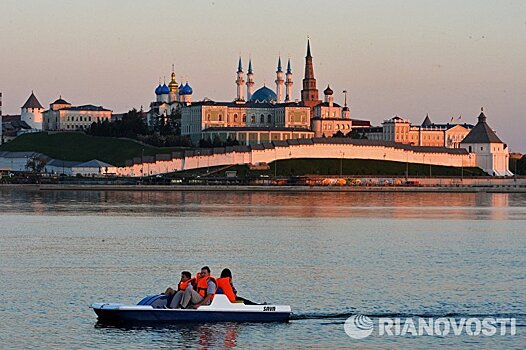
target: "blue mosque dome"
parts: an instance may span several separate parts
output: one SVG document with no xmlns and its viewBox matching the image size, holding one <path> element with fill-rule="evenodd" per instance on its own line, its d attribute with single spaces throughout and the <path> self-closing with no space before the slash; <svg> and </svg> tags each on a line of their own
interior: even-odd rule
<svg viewBox="0 0 526 350">
<path fill-rule="evenodd" d="M 160 83 L 155 90 L 155 94 L 157 95 L 161 95 L 161 93 L 162 87 Z"/>
<path fill-rule="evenodd" d="M 163 94 L 169 94 L 170 92 L 169 87 L 165 84 L 163 84 L 160 90 L 160 93 Z"/>
<path fill-rule="evenodd" d="M 184 86 L 182 82 L 181 83 L 179 87 L 179 95 L 184 95 L 183 89 L 184 91 Z"/>
<path fill-rule="evenodd" d="M 263 86 L 254 92 L 250 99 L 251 102 L 273 102 L 277 101 L 277 97 L 276 93 L 267 87 Z"/>
<path fill-rule="evenodd" d="M 185 95 L 191 95 L 193 93 L 193 89 L 191 87 L 188 83 L 188 82 L 183 86 L 182 90 L 182 94 Z"/>
</svg>

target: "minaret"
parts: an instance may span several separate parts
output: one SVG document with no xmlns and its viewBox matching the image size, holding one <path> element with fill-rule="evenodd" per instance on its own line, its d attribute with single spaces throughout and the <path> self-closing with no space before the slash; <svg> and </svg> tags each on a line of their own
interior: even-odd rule
<svg viewBox="0 0 526 350">
<path fill-rule="evenodd" d="M 254 90 L 254 84 L 255 86 L 254 80 L 254 76 L 252 68 L 252 64 L 251 59 L 249 59 L 249 63 L 247 75 L 247 100 L 248 102 L 251 98 Z"/>
<path fill-rule="evenodd" d="M 244 73 L 242 68 L 242 64 L 241 57 L 239 57 L 239 58 L 236 83 L 237 87 L 237 95 L 236 100 L 239 101 L 243 101 L 244 99 L 244 90 L 243 92 L 245 80 L 244 79 Z"/>
<path fill-rule="evenodd" d="M 284 100 L 284 72 L 282 71 L 281 58 L 280 56 L 278 59 L 278 64 L 276 74 L 276 81 L 275 79 L 276 87 L 277 103 L 282 103 Z"/>
<path fill-rule="evenodd" d="M 310 48 L 310 41 L 308 40 L 307 48 L 307 52 L 305 64 L 305 73 L 303 81 L 303 88 L 301 92 L 301 99 L 304 105 L 312 108 L 316 105 L 320 103 L 320 101 L 318 98 L 318 91 L 316 85 L 316 80 L 314 77 L 314 73 L 311 53 Z"/>
<path fill-rule="evenodd" d="M 292 98 L 292 86 L 293 84 L 291 66 L 290 61 L 290 57 L 288 60 L 287 66 L 286 79 L 285 83 L 286 89 L 286 93 L 285 102 L 290 102 Z"/>
<path fill-rule="evenodd" d="M 343 115 L 342 115 L 344 119 L 350 119 L 350 110 L 347 103 L 347 90 L 343 90 L 343 93 L 345 97 L 344 102 L 344 106 L 342 110 Z"/>
</svg>

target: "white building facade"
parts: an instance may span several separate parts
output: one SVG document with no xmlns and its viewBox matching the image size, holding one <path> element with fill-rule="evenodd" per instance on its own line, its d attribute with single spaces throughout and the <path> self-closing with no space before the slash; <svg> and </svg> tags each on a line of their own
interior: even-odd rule
<svg viewBox="0 0 526 350">
<path fill-rule="evenodd" d="M 73 131 L 86 130 L 92 123 L 96 122 L 111 121 L 112 115 L 112 111 L 103 107 L 91 105 L 74 106 L 60 97 L 57 100 L 50 104 L 50 108 L 43 113 L 43 122 L 42 129 L 52 131 Z"/>
</svg>

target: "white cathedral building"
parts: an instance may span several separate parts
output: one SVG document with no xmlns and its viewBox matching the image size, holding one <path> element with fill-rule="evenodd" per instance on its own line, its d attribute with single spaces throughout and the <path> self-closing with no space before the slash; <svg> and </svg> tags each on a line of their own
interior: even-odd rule
<svg viewBox="0 0 526 350">
<path fill-rule="evenodd" d="M 155 88 L 155 92 L 156 100 L 150 103 L 150 109 L 147 115 L 147 122 L 149 126 L 153 126 L 161 118 L 166 117 L 177 111 L 179 109 L 184 105 L 190 105 L 192 102 L 193 89 L 186 80 L 186 84 L 181 83 L 179 86 L 176 80 L 175 67 L 172 65 L 171 79 L 168 85 L 164 82 L 161 86 L 161 81 L 159 81 L 159 85 Z"/>
</svg>

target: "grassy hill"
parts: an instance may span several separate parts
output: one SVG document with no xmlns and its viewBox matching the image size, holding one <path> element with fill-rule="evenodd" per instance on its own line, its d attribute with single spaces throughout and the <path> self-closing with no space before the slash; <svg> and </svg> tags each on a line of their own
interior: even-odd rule
<svg viewBox="0 0 526 350">
<path fill-rule="evenodd" d="M 249 170 L 248 165 L 237 165 L 214 174 L 214 176 L 225 176 L 225 171 L 237 171 L 240 177 L 264 175 L 272 176 L 276 173 L 278 176 L 322 175 L 339 175 L 341 170 L 341 175 L 367 175 L 390 176 L 404 176 L 406 171 L 406 165 L 409 171 L 409 176 L 429 176 L 431 171 L 431 176 L 461 176 L 462 169 L 454 167 L 432 165 L 430 170 L 430 165 L 378 160 L 354 159 L 327 159 L 306 158 L 302 159 L 295 159 L 281 160 L 270 163 L 270 170 L 260 171 Z M 478 168 L 470 168 L 464 167 L 463 172 L 464 177 L 475 176 L 487 176 L 487 174 Z M 205 174 L 207 169 L 201 168 L 192 171 L 195 173 Z"/>
<path fill-rule="evenodd" d="M 98 137 L 90 136 L 80 133 L 56 133 L 50 134 L 43 132 L 22 135 L 10 142 L 0 146 L 0 151 L 30 151 L 39 152 L 53 158 L 74 161 L 88 161 L 92 159 L 97 159 L 115 165 L 124 165 L 125 161 L 134 157 L 140 157 L 143 151 L 145 156 L 161 153 L 167 153 L 183 149 L 179 147 L 169 148 L 160 148 L 141 144 L 132 140 L 106 137 Z"/>
</svg>

